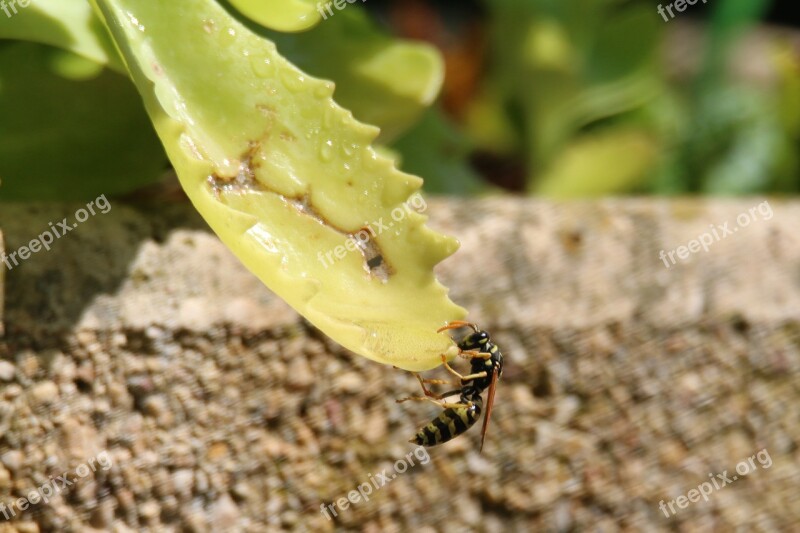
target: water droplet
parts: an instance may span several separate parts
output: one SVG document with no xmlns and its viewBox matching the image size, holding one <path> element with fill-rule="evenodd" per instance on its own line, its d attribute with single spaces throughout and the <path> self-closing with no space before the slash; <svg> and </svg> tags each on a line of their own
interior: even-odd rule
<svg viewBox="0 0 800 533">
<path fill-rule="evenodd" d="M 295 71 L 290 69 L 286 69 L 281 73 L 281 78 L 286 88 L 292 92 L 298 92 L 304 88 L 305 84 L 305 76 Z"/>
<path fill-rule="evenodd" d="M 332 127 L 335 123 L 337 116 L 337 110 L 332 102 L 326 107 L 323 116 L 323 125 L 326 129 Z"/>
<path fill-rule="evenodd" d="M 310 140 L 313 139 L 317 140 L 320 136 L 320 131 L 319 127 L 314 127 L 306 130 L 305 137 Z"/>
<path fill-rule="evenodd" d="M 320 156 L 324 162 L 328 162 L 332 160 L 333 154 L 333 140 L 327 140 L 322 144 L 320 152 Z"/>
<path fill-rule="evenodd" d="M 365 169 L 369 171 L 375 171 L 381 168 L 381 161 L 376 151 L 368 146 L 362 150 L 362 157 L 361 159 Z"/>
<path fill-rule="evenodd" d="M 233 28 L 229 28 L 225 31 L 220 33 L 218 38 L 221 45 L 227 47 L 232 45 L 235 40 L 236 36 L 236 32 Z"/>
<path fill-rule="evenodd" d="M 139 20 L 130 12 L 126 12 L 126 14 L 131 24 L 139 30 L 139 31 L 144 32 L 145 30 L 145 26 L 139 22 Z"/>
<path fill-rule="evenodd" d="M 264 57 L 250 56 L 250 64 L 253 71 L 255 75 L 261 78 L 267 78 L 271 76 L 273 70 L 271 60 L 269 57 Z"/>
<path fill-rule="evenodd" d="M 268 231 L 260 222 L 247 230 L 247 234 L 251 237 L 267 251 L 274 254 L 278 253 L 279 251 L 277 244 L 277 239 L 272 235 Z"/>
<path fill-rule="evenodd" d="M 328 81 L 324 81 L 315 88 L 314 94 L 319 98 L 324 98 L 331 97 L 334 91 L 335 85 L 333 82 Z"/>
</svg>

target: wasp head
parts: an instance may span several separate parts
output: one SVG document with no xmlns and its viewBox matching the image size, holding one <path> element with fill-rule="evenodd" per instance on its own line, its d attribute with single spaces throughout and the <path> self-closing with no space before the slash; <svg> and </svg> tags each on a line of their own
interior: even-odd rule
<svg viewBox="0 0 800 533">
<path fill-rule="evenodd" d="M 490 335 L 485 331 L 481 330 L 477 330 L 465 336 L 458 345 L 463 350 L 471 350 L 486 351 L 484 348 L 490 343 Z"/>
</svg>

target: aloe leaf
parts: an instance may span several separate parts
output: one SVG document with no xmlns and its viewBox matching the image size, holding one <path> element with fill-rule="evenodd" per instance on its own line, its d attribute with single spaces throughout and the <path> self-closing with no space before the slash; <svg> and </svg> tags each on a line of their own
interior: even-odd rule
<svg viewBox="0 0 800 533">
<path fill-rule="evenodd" d="M 259 32 L 275 43 L 280 53 L 301 69 L 314 76 L 332 80 L 337 83 L 336 102 L 353 112 L 357 120 L 381 127 L 380 142 L 389 142 L 414 124 L 437 97 L 444 79 L 444 63 L 438 52 L 429 45 L 392 38 L 382 33 L 362 10 L 356 7 L 350 7 L 335 14 L 308 32 L 293 34 L 270 32 Z"/>
<path fill-rule="evenodd" d="M 0 177 L 2 181 L 0 200 L 85 200 L 103 194 L 122 194 L 158 180 L 167 166 L 166 157 L 135 89 L 128 79 L 93 62 L 66 51 L 34 43 L 12 42 L 0 47 Z M 109 179 L 109 168 L 114 168 L 114 180 Z"/>
<path fill-rule="evenodd" d="M 303 70 L 315 76 L 333 80 L 337 85 L 336 101 L 353 112 L 358 120 L 381 127 L 381 143 L 390 142 L 412 126 L 437 96 L 443 82 L 444 70 L 443 60 L 435 49 L 425 44 L 395 39 L 383 34 L 361 9 L 354 7 L 340 11 L 312 30 L 297 34 L 279 33 L 307 28 L 267 23 L 263 18 L 290 18 L 294 12 L 299 18 L 303 6 L 310 9 L 305 2 L 296 2 L 299 7 L 294 11 L 282 0 L 280 9 L 267 9 L 270 3 L 238 5 L 244 15 L 258 23 L 279 31 L 269 31 L 254 23 L 249 27 L 277 44 L 281 54 Z M 14 39 L 38 42 L 66 49 L 119 72 L 126 71 L 102 23 L 94 13 L 86 0 L 41 0 L 14 15 L 14 24 L 4 24 L 0 16 L 0 38 Z M 310 29 L 313 17 L 306 17 Z M 312 11 L 319 16 L 315 3 Z M 255 16 L 254 12 L 262 13 L 263 17 Z"/>
<path fill-rule="evenodd" d="M 559 198 L 582 197 L 596 197 L 628 191 L 642 186 L 650 171 L 655 166 L 657 155 L 657 146 L 656 139 L 641 130 L 630 127 L 624 129 L 618 128 L 584 135 L 571 142 L 555 161 L 551 168 L 537 185 L 534 192 L 541 195 Z"/>
<path fill-rule="evenodd" d="M 312 27 L 320 21 L 323 12 L 316 7 L 321 3 L 314 0 L 229 0 L 240 12 L 261 25 L 279 31 L 293 32 L 306 30 Z"/>
<path fill-rule="evenodd" d="M 35 0 L 27 7 L 18 11 L 11 20 L 5 22 L 4 17 L 0 17 L 0 39 L 12 39 L 35 42 L 65 49 L 120 72 L 124 71 L 124 67 L 105 29 L 86 0 Z"/>
<path fill-rule="evenodd" d="M 364 357 L 413 371 L 437 367 L 442 353 L 453 354 L 453 341 L 435 330 L 447 321 L 463 318 L 465 311 L 451 302 L 433 274 L 433 266 L 456 250 L 458 242 L 424 227 L 425 217 L 402 207 L 420 187 L 421 179 L 398 171 L 390 160 L 377 154 L 370 144 L 379 130 L 360 123 L 332 100 L 333 84 L 308 76 L 279 55 L 273 43 L 253 33 L 212 0 L 188 0 L 166 3 L 153 0 L 93 0 L 118 46 L 183 187 L 199 212 L 235 255 L 270 288 L 336 342 Z M 368 227 L 373 231 L 360 249 L 348 237 Z"/>
</svg>

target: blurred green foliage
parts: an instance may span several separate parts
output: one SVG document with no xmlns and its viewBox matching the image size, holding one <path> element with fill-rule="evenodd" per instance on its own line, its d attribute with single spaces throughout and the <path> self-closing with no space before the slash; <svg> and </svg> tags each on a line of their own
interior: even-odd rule
<svg viewBox="0 0 800 533">
<path fill-rule="evenodd" d="M 87 0 L 39 0 L 7 20 L 0 18 L 0 57 L 0 196 L 5 200 L 65 200 L 126 193 L 161 179 L 168 160 L 117 52 Z M 258 2 L 239 0 L 230 5 L 220 2 L 252 29 L 277 45 L 279 53 L 312 75 L 330 79 L 337 83 L 336 100 L 362 121 L 381 127 L 381 141 L 387 142 L 413 125 L 435 100 L 443 79 L 443 63 L 437 51 L 426 44 L 405 41 L 383 34 L 358 6 L 350 6 L 322 24 L 314 3 L 305 0 Z M 246 68 L 269 72 L 269 65 L 258 65 L 245 55 L 229 63 L 232 70 Z M 290 35 L 282 31 L 308 30 Z M 213 31 L 210 26 L 197 31 Z"/>
<path fill-rule="evenodd" d="M 733 57 L 744 35 L 761 21 L 770 0 L 734 0 L 691 6 L 692 12 L 665 23 L 651 2 L 635 0 L 482 0 L 486 16 L 479 21 L 488 39 L 487 55 L 474 54 L 483 75 L 463 114 L 455 119 L 431 104 L 439 91 L 443 69 L 440 57 L 430 47 L 389 37 L 354 3 L 324 19 L 312 0 L 220 1 L 258 32 L 276 43 L 280 52 L 308 73 L 337 82 L 335 98 L 361 120 L 382 127 L 381 139 L 407 170 L 425 177 L 427 191 L 450 194 L 475 194 L 491 189 L 491 183 L 505 183 L 503 165 L 484 167 L 482 179 L 472 164 L 478 154 L 489 154 L 498 161 L 514 161 L 525 171 L 517 187 L 530 193 L 560 198 L 628 194 L 719 194 L 796 193 L 800 187 L 800 58 L 789 44 L 771 36 L 766 57 Z M 39 0 L 0 24 L 0 80 L 0 197 L 7 199 L 54 199 L 126 192 L 161 179 L 167 161 L 119 59 L 85 0 Z M 688 25 L 705 29 L 683 60 L 692 67 L 675 76 L 675 54 L 666 49 L 673 33 Z M 766 81 L 731 74 L 744 61 L 755 62 L 772 73 Z M 706 23 L 693 19 L 705 14 Z"/>
<path fill-rule="evenodd" d="M 699 59 L 699 71 L 683 79 L 668 77 L 664 51 L 668 33 L 690 20 L 664 22 L 653 3 L 610 0 L 532 0 L 525 2 L 506 0 L 484 0 L 492 21 L 490 70 L 466 121 L 466 129 L 477 148 L 508 157 L 525 157 L 527 191 L 555 197 L 579 197 L 632 193 L 656 194 L 794 192 L 798 191 L 798 91 L 800 58 L 774 41 L 775 57 L 755 58 L 776 72 L 776 82 L 770 86 L 733 78 L 728 67 L 740 59 L 731 55 L 747 29 L 757 23 L 769 3 L 765 0 L 730 0 L 693 8 L 710 12 L 704 39 L 695 43 L 701 48 L 689 52 Z"/>
</svg>

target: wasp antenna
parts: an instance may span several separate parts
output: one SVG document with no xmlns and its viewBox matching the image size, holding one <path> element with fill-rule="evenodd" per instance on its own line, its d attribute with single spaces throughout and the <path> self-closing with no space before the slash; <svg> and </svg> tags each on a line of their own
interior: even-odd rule
<svg viewBox="0 0 800 533">
<path fill-rule="evenodd" d="M 455 329 L 463 327 L 468 327 L 472 328 L 476 332 L 480 331 L 476 324 L 463 321 L 451 321 L 447 325 L 442 327 L 437 330 L 437 333 L 439 333 L 446 330 Z"/>
</svg>

